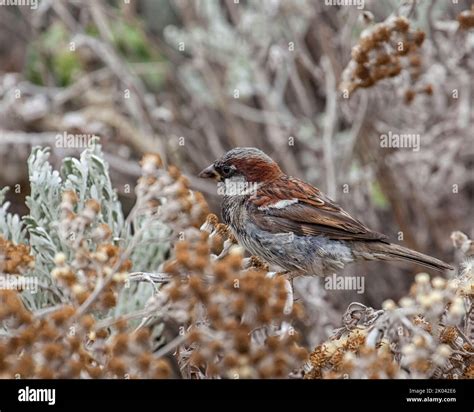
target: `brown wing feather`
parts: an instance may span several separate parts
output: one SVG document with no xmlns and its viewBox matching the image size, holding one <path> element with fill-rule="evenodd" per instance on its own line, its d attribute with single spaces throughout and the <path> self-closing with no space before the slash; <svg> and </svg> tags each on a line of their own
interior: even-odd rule
<svg viewBox="0 0 474 412">
<path fill-rule="evenodd" d="M 316 188 L 300 180 L 283 175 L 278 181 L 273 181 L 260 188 L 251 200 L 255 222 L 264 229 L 274 233 L 290 231 L 298 235 L 307 236 L 314 236 L 323 235 L 336 240 L 373 240 L 384 241 L 385 235 L 370 230 L 359 221 L 352 217 L 338 205 L 326 196 Z M 298 199 L 298 202 L 281 208 L 270 207 L 277 202 L 290 199 Z"/>
</svg>

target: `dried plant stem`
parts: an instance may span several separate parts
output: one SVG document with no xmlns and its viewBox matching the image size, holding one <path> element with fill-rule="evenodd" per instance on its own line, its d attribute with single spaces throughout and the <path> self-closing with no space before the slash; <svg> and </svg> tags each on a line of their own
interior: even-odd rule
<svg viewBox="0 0 474 412">
<path fill-rule="evenodd" d="M 324 147 L 324 159 L 326 174 L 326 179 L 327 193 L 331 198 L 335 199 L 336 193 L 336 179 L 334 166 L 333 145 L 332 141 L 336 125 L 337 119 L 336 81 L 335 79 L 334 72 L 331 66 L 330 61 L 327 57 L 323 56 L 321 62 L 326 78 L 326 94 L 327 98 L 326 107 L 326 115 L 324 125 L 323 139 Z"/>
</svg>

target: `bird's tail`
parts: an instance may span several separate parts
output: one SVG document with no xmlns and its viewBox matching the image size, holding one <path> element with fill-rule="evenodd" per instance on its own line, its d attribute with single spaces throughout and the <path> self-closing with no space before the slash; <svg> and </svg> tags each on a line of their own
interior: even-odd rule
<svg viewBox="0 0 474 412">
<path fill-rule="evenodd" d="M 452 266 L 440 260 L 413 250 L 393 243 L 374 242 L 370 244 L 369 248 L 364 247 L 364 249 L 359 251 L 359 255 L 363 258 L 371 260 L 371 259 L 384 260 L 398 260 L 412 262 L 438 271 L 451 270 L 455 270 Z"/>
</svg>

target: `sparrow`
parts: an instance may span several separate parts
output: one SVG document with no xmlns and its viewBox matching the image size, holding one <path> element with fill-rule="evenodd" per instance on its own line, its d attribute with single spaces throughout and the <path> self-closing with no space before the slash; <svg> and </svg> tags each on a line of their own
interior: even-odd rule
<svg viewBox="0 0 474 412">
<path fill-rule="evenodd" d="M 239 147 L 229 151 L 200 173 L 198 177 L 215 179 L 218 183 L 218 193 L 223 194 L 222 207 L 223 221 L 229 226 L 239 243 L 252 254 L 261 258 L 270 264 L 277 265 L 294 276 L 305 275 L 326 276 L 342 269 L 347 265 L 357 261 L 398 260 L 411 262 L 440 271 L 454 269 L 449 264 L 432 257 L 390 242 L 385 235 L 372 230 L 353 217 L 317 188 L 299 179 L 286 175 L 273 159 L 257 148 Z"/>
</svg>

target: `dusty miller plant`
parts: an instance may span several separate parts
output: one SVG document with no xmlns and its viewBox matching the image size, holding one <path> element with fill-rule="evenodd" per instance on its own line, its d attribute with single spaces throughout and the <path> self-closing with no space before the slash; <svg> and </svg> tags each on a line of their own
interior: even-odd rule
<svg viewBox="0 0 474 412">
<path fill-rule="evenodd" d="M 120 203 L 110 180 L 107 163 L 104 161 L 101 147 L 95 140 L 90 148 L 83 151 L 79 159 L 70 157 L 64 159 L 60 170 L 54 170 L 49 161 L 50 152 L 48 148 L 34 147 L 28 161 L 30 194 L 25 201 L 30 213 L 22 218 L 17 215 L 8 212 L 9 202 L 4 201 L 8 187 L 0 190 L 0 231 L 4 238 L 17 243 L 28 244 L 35 261 L 34 269 L 30 269 L 26 275 L 37 277 L 41 289 L 37 294 L 26 290 L 22 294 L 28 307 L 33 311 L 63 302 L 65 297 L 50 274 L 55 266 L 55 257 L 62 252 L 68 261 L 75 253 L 72 247 L 75 233 L 62 234 L 59 225 L 61 218 L 61 194 L 66 191 L 75 191 L 78 199 L 78 209 L 82 209 L 87 200 L 92 199 L 98 202 L 101 207 L 95 222 L 107 224 L 111 230 L 114 243 L 124 248 L 131 248 L 130 256 L 134 269 L 142 271 L 152 271 L 157 269 L 169 247 L 165 237 L 170 229 L 150 215 L 134 214 L 133 221 L 125 221 Z M 141 283 L 128 285 L 120 291 L 117 305 L 114 309 L 116 316 L 141 307 L 153 292 L 149 285 Z M 94 250 L 97 246 L 92 239 L 88 238 L 90 250 Z"/>
</svg>

